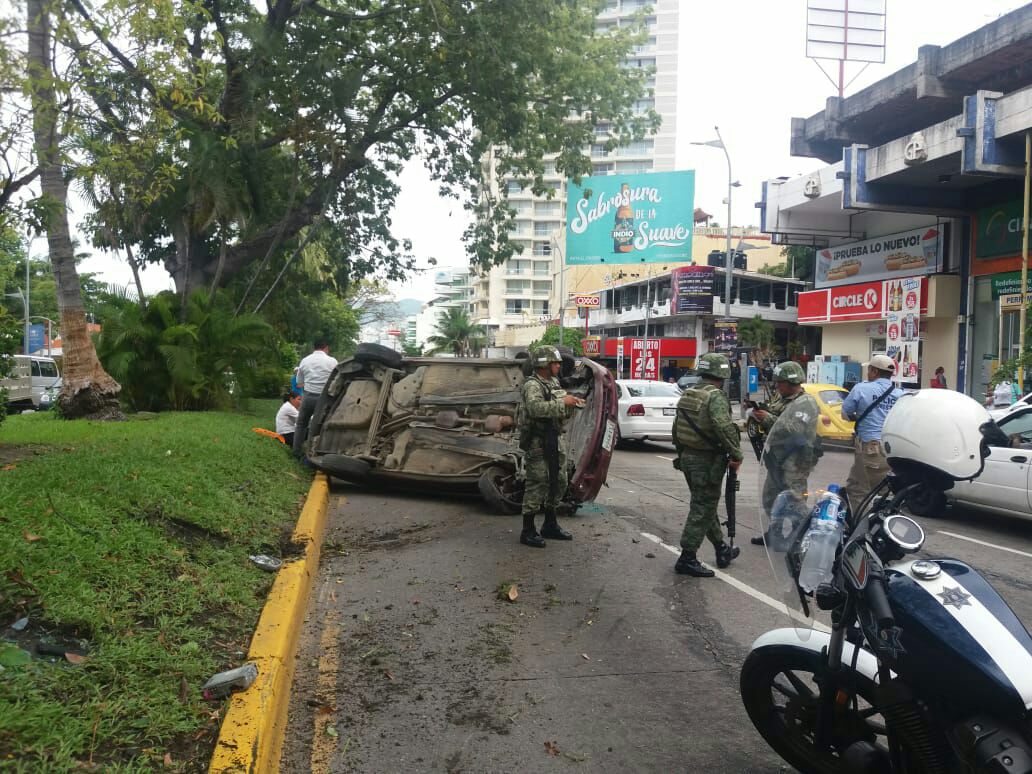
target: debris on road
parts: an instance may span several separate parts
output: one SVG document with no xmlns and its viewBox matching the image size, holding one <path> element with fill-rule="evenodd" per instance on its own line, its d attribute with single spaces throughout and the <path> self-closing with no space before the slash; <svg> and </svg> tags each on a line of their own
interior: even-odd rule
<svg viewBox="0 0 1032 774">
<path fill-rule="evenodd" d="M 497 595 L 500 600 L 514 602 L 518 599 L 519 593 L 516 583 L 504 582 L 499 586 Z"/>
<path fill-rule="evenodd" d="M 250 662 L 239 667 L 221 672 L 210 678 L 202 687 L 202 695 L 207 700 L 211 700 L 223 698 L 235 690 L 246 690 L 257 679 L 258 671 L 256 664 Z"/>
<path fill-rule="evenodd" d="M 262 554 L 257 555 L 250 555 L 249 558 L 259 568 L 268 572 L 276 572 L 282 567 L 282 560 Z"/>
<path fill-rule="evenodd" d="M 655 559 L 656 555 L 655 554 L 651 552 L 647 552 L 645 555 L 646 558 Z"/>
</svg>

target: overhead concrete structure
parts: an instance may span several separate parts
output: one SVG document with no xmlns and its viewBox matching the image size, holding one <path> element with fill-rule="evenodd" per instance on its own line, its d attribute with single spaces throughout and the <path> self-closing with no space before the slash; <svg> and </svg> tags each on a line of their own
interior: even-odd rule
<svg viewBox="0 0 1032 774">
<path fill-rule="evenodd" d="M 1032 81 L 1032 3 L 1012 12 L 945 46 L 921 46 L 917 61 L 849 97 L 828 99 L 824 110 L 808 118 L 792 118 L 791 153 L 795 156 L 815 157 L 831 163 L 841 159 L 843 148 L 853 144 L 880 145 L 894 138 L 909 135 L 925 126 L 943 121 L 961 112 L 963 99 L 978 90 L 1009 93 Z"/>
</svg>

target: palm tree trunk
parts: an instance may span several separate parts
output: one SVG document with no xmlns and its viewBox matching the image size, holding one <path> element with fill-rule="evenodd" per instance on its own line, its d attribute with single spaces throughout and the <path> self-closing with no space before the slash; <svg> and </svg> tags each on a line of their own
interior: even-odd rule
<svg viewBox="0 0 1032 774">
<path fill-rule="evenodd" d="M 54 92 L 51 50 L 50 0 L 27 0 L 27 10 L 29 39 L 28 61 L 35 147 L 40 173 L 42 198 L 53 207 L 47 220 L 48 247 L 56 284 L 63 347 L 63 388 L 57 404 L 66 418 L 123 419 L 118 401 L 120 386 L 101 366 L 87 329 L 79 279 L 75 264 L 67 216 L 67 184 L 63 175 L 57 138 L 58 108 Z"/>
</svg>

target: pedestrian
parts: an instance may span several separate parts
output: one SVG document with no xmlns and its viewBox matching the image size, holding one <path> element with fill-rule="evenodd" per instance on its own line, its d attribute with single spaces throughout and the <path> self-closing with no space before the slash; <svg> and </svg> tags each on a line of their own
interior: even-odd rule
<svg viewBox="0 0 1032 774">
<path fill-rule="evenodd" d="M 777 365 L 773 370 L 772 377 L 779 397 L 776 419 L 772 412 L 753 412 L 759 414 L 761 423 L 769 426 L 764 445 L 762 461 L 767 471 L 761 495 L 763 509 L 769 520 L 779 493 L 788 492 L 795 501 L 807 501 L 808 478 L 821 454 L 817 439 L 817 423 L 820 412 L 815 399 L 804 391 L 805 374 L 801 366 L 795 362 L 787 361 Z M 766 532 L 750 540 L 754 545 L 763 545 L 770 535 Z"/>
<path fill-rule="evenodd" d="M 882 426 L 891 408 L 903 393 L 892 381 L 896 363 L 886 355 L 875 355 L 866 366 L 867 381 L 859 383 L 843 401 L 841 408 L 842 415 L 855 423 L 854 436 L 854 461 L 847 480 L 846 490 L 851 506 L 856 509 L 872 490 L 881 482 L 890 471 L 881 441 Z"/>
<path fill-rule="evenodd" d="M 538 346 L 531 352 L 531 362 L 534 372 L 523 384 L 520 435 L 520 446 L 524 452 L 525 483 L 522 505 L 523 524 L 519 543 L 536 548 L 546 547 L 545 538 L 560 540 L 572 540 L 573 536 L 558 524 L 556 509 L 566 492 L 567 482 L 565 443 L 563 427 L 575 409 L 584 405 L 584 400 L 568 394 L 561 388 L 558 378 L 562 361 L 558 348 L 551 346 Z M 535 519 L 539 513 L 544 513 L 544 521 L 540 533 L 536 530 Z"/>
<path fill-rule="evenodd" d="M 743 459 L 740 443 L 740 433 L 731 419 L 731 407 L 723 391 L 724 380 L 730 377 L 731 369 L 727 357 L 716 353 L 707 353 L 700 358 L 696 371 L 701 380 L 683 393 L 678 402 L 672 437 L 678 454 L 675 465 L 684 475 L 690 491 L 689 511 L 680 539 L 681 553 L 675 565 L 675 572 L 696 577 L 714 577 L 714 572 L 698 560 L 697 552 L 705 537 L 714 546 L 717 566 L 725 569 L 739 554 L 739 548 L 731 548 L 724 540 L 717 512 L 723 478 L 727 469 L 737 472 Z"/>
<path fill-rule="evenodd" d="M 931 382 L 931 387 L 934 388 L 947 389 L 948 387 L 945 375 L 945 371 L 943 366 L 938 366 L 935 370 L 935 374 Z"/>
<path fill-rule="evenodd" d="M 283 402 L 275 417 L 275 430 L 283 438 L 287 448 L 292 448 L 294 439 L 298 415 L 298 410 L 302 400 L 301 395 L 291 392 L 283 397 Z"/>
<path fill-rule="evenodd" d="M 310 422 L 317 403 L 330 376 L 337 365 L 337 360 L 329 355 L 329 341 L 324 338 L 317 338 L 314 342 L 313 352 L 301 360 L 297 373 L 297 387 L 302 390 L 302 399 L 298 414 L 293 444 L 293 454 L 300 459 L 304 454 Z"/>
</svg>

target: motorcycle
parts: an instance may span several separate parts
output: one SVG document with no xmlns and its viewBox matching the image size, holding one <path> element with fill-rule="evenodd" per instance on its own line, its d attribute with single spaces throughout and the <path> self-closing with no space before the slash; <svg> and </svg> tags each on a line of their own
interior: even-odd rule
<svg viewBox="0 0 1032 774">
<path fill-rule="evenodd" d="M 826 450 L 809 473 L 806 488 L 785 485 L 786 476 L 767 458 L 760 500 L 768 557 L 792 625 L 765 633 L 755 641 L 741 670 L 740 691 L 749 719 L 772 749 L 803 774 L 1025 773 L 1032 773 L 1032 635 L 981 573 L 960 560 L 917 557 L 926 537 L 920 525 L 903 512 L 909 498 L 927 497 L 929 487 L 947 488 L 952 484 L 920 471 L 891 473 L 862 503 L 852 504 L 841 494 L 841 537 L 825 572 L 826 580 L 807 592 L 800 583 L 814 512 L 825 492 L 816 486 L 845 481 L 853 455 Z"/>
</svg>

